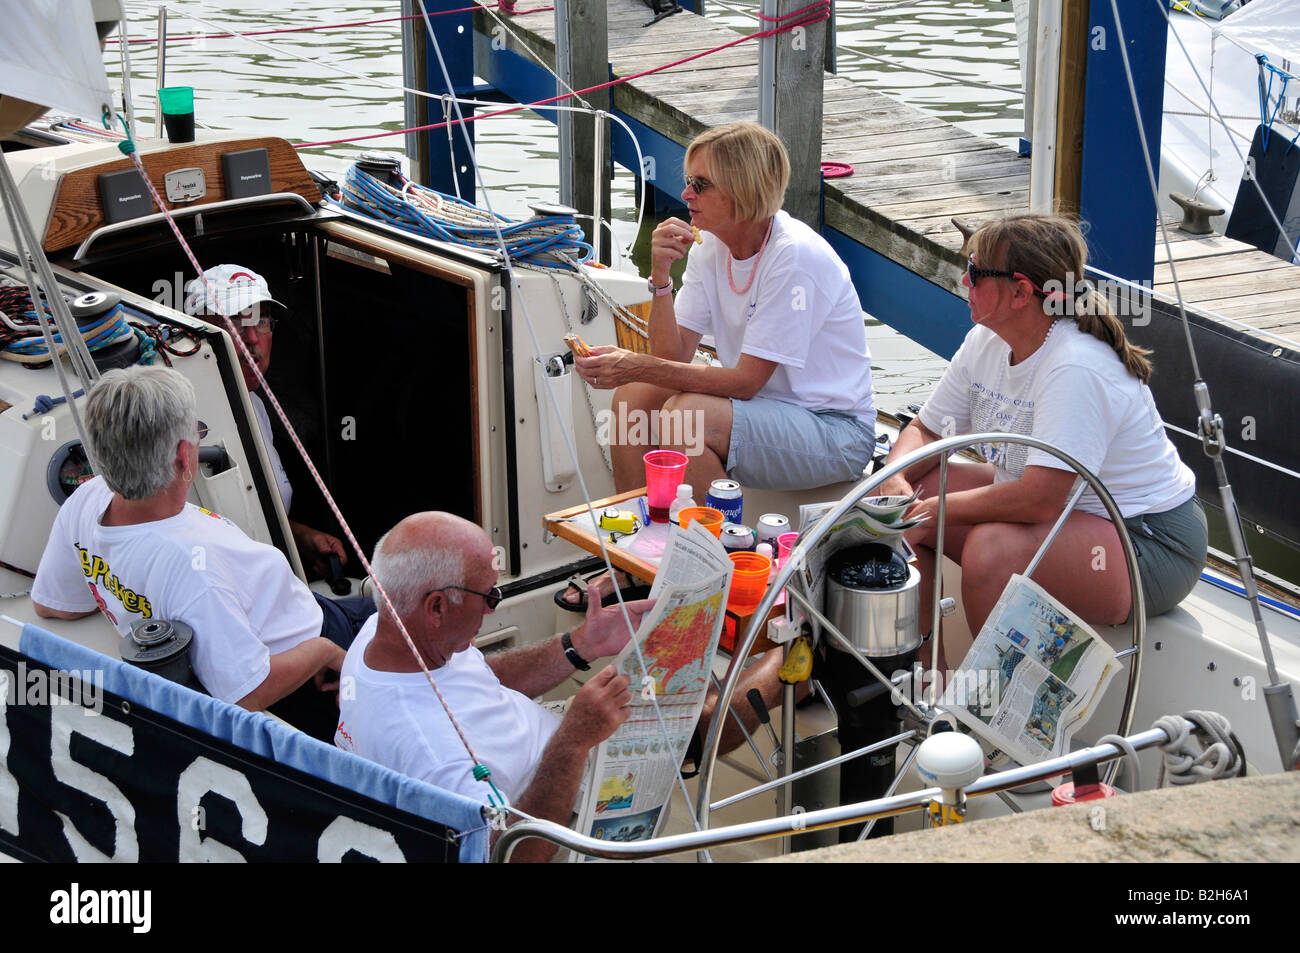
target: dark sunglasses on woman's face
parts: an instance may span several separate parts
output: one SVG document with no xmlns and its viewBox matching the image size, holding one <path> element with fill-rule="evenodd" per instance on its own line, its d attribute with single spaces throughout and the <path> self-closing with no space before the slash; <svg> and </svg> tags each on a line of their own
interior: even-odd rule
<svg viewBox="0 0 1300 953">
<path fill-rule="evenodd" d="M 988 277 L 994 277 L 1015 278 L 1024 277 L 1018 272 L 982 268 L 976 267 L 973 258 L 968 258 L 966 269 L 966 275 L 972 287 L 979 278 Z"/>
<path fill-rule="evenodd" d="M 703 193 L 712 187 L 713 183 L 703 177 L 687 175 L 684 178 L 685 185 L 690 188 L 698 195 Z"/>
</svg>

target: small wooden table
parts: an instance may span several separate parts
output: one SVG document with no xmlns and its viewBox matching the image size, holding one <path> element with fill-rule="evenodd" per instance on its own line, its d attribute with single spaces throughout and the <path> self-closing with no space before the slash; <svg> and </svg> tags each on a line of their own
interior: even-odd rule
<svg viewBox="0 0 1300 953">
<path fill-rule="evenodd" d="M 580 504 L 542 517 L 544 529 L 594 555 L 601 555 L 600 543 L 595 532 L 583 523 L 574 523 L 574 518 L 587 514 L 587 504 Z M 648 583 L 653 582 L 658 570 L 657 565 L 640 558 L 617 546 L 608 545 L 606 549 L 613 565 Z M 637 489 L 617 494 L 591 502 L 591 508 L 598 517 L 603 510 L 646 495 L 646 488 Z"/>
<path fill-rule="evenodd" d="M 587 515 L 587 504 L 581 504 L 543 516 L 544 529 L 594 555 L 600 555 L 601 549 L 597 535 L 585 521 L 575 522 L 574 518 Z M 648 583 L 652 583 L 657 573 L 658 566 L 616 545 L 607 545 L 606 550 L 612 565 Z M 591 508 L 598 516 L 603 510 L 645 496 L 647 490 L 643 487 L 591 502 Z M 767 638 L 765 631 L 755 641 L 750 655 L 760 654 L 778 646 Z M 753 615 L 737 616 L 732 612 L 731 617 L 737 620 L 735 631 L 743 633 L 748 629 Z M 769 618 L 784 613 L 784 604 L 773 605 Z M 725 631 L 722 639 L 727 640 Z"/>
</svg>

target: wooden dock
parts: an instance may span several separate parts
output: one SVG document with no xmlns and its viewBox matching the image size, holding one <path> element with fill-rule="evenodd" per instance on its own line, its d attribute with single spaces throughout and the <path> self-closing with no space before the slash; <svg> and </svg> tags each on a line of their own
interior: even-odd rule
<svg viewBox="0 0 1300 953">
<path fill-rule="evenodd" d="M 962 236 L 950 221 L 955 217 L 975 222 L 1028 207 L 1029 160 L 998 144 L 843 78 L 827 74 L 824 79 L 822 159 L 850 163 L 854 175 L 824 183 L 824 225 L 939 287 L 964 298 Z M 1300 270 L 1252 247 L 1218 236 L 1196 238 L 1172 229 L 1173 249 L 1183 293 L 1188 302 L 1274 336 L 1300 341 Z M 708 127 L 757 116 L 759 41 L 750 41 L 612 88 L 614 108 L 682 146 Z M 738 32 L 684 11 L 647 27 L 649 9 L 638 0 L 607 0 L 610 71 L 615 78 L 639 73 L 736 40 Z M 539 14 L 511 18 L 507 49 L 552 67 L 555 61 L 555 25 L 553 16 Z M 1173 287 L 1162 244 L 1156 243 L 1155 290 L 1172 296 Z M 475 32 L 490 35 L 496 21 L 481 11 L 475 14 Z"/>
</svg>

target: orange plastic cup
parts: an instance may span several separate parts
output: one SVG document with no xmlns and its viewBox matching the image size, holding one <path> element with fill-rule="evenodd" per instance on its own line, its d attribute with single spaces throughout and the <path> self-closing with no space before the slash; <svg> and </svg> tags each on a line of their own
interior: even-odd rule
<svg viewBox="0 0 1300 953">
<path fill-rule="evenodd" d="M 684 508 L 679 511 L 679 522 L 682 528 L 687 528 L 692 521 L 699 522 L 716 538 L 720 538 L 721 529 L 725 518 L 724 514 L 717 509 L 705 506 L 693 506 Z"/>
<path fill-rule="evenodd" d="M 747 552 L 730 553 L 730 558 L 733 563 L 733 574 L 727 602 L 727 609 L 741 616 L 751 613 L 761 601 L 767 588 L 771 567 L 771 558 L 759 554 Z"/>
</svg>

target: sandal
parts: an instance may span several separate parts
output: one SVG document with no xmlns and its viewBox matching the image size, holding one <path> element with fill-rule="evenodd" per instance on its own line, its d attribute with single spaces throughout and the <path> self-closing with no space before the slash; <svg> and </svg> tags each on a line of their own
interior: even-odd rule
<svg viewBox="0 0 1300 953">
<path fill-rule="evenodd" d="M 557 606 L 568 611 L 585 614 L 587 610 L 587 584 L 607 574 L 605 570 L 600 570 L 585 578 L 581 578 L 577 575 L 569 579 L 565 588 L 556 592 L 553 598 Z M 626 572 L 615 568 L 614 580 L 625 601 L 647 598 L 650 587 L 632 580 Z M 616 604 L 618 600 L 617 594 L 612 590 L 601 599 L 602 608 Z M 568 598 L 571 592 L 576 593 L 577 599 Z"/>
</svg>

